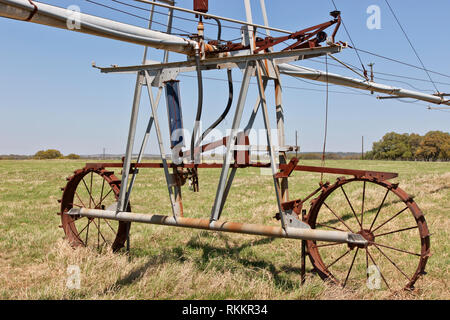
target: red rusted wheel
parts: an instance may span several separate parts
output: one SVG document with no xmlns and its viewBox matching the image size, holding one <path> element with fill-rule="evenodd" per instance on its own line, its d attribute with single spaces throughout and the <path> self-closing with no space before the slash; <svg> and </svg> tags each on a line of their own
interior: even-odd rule
<svg viewBox="0 0 450 320">
<path fill-rule="evenodd" d="M 121 222 L 103 219 L 70 216 L 64 213 L 75 207 L 80 207 L 99 209 L 106 209 L 116 203 L 119 194 L 120 186 L 120 180 L 113 173 L 102 168 L 97 169 L 89 168 L 84 168 L 74 172 L 73 176 L 67 178 L 68 182 L 66 186 L 63 190 L 63 194 L 61 202 L 61 215 L 62 227 L 68 240 L 72 246 L 84 246 L 95 247 L 100 250 L 106 248 L 110 248 L 114 251 L 121 249 L 124 245 L 130 225 L 128 222 Z M 129 205 L 126 211 L 131 211 Z"/>
<path fill-rule="evenodd" d="M 319 275 L 324 279 L 328 279 L 345 287 L 355 288 L 365 285 L 370 289 L 380 289 L 387 288 L 395 291 L 403 288 L 408 289 L 413 289 L 414 284 L 421 275 L 425 273 L 425 267 L 430 251 L 430 242 L 428 228 L 423 214 L 412 198 L 395 184 L 370 178 L 360 178 L 346 179 L 340 178 L 335 184 L 326 186 L 318 197 L 312 201 L 310 211 L 306 219 L 311 228 L 359 233 L 368 241 L 368 246 L 353 246 L 346 244 L 315 241 L 307 241 L 308 251 L 312 264 Z"/>
</svg>

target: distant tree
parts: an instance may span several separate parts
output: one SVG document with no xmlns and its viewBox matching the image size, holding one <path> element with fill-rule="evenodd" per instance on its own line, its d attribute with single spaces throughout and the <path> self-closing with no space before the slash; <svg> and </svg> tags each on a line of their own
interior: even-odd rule
<svg viewBox="0 0 450 320">
<path fill-rule="evenodd" d="M 45 150 L 42 150 L 37 152 L 33 157 L 35 159 L 58 159 L 63 158 L 63 156 L 60 151 L 53 149 L 49 149 Z"/>
<path fill-rule="evenodd" d="M 423 138 L 418 148 L 417 149 L 416 156 L 426 161 L 430 161 L 443 160 L 443 161 L 450 160 L 450 134 L 445 132 L 437 131 L 429 131 Z"/>
<path fill-rule="evenodd" d="M 418 134 L 413 133 L 409 135 L 409 143 L 412 154 L 414 159 L 417 159 L 417 151 L 423 139 L 423 137 Z"/>
<path fill-rule="evenodd" d="M 76 154 L 72 153 L 68 155 L 64 158 L 69 159 L 80 159 L 80 156 Z"/>
<path fill-rule="evenodd" d="M 372 150 L 374 159 L 394 160 L 398 159 L 407 160 L 412 159 L 413 155 L 412 149 L 409 143 L 409 134 L 400 134 L 393 132 L 391 132 L 384 135 L 382 139 L 378 142 L 373 143 L 373 147 Z"/>
</svg>

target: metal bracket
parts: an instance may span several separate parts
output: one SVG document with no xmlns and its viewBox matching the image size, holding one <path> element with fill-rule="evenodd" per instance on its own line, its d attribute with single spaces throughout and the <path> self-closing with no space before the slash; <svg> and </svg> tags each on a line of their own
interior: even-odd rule
<svg viewBox="0 0 450 320">
<path fill-rule="evenodd" d="M 291 210 L 287 210 L 283 212 L 281 212 L 281 219 L 284 219 L 285 226 L 293 228 L 310 229 L 312 228 L 307 224 L 298 219 L 298 217 L 296 213 Z"/>
</svg>

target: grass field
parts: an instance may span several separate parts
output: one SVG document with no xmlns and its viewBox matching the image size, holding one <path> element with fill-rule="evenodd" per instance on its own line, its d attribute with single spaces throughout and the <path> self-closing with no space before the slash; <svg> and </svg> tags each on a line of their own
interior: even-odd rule
<svg viewBox="0 0 450 320">
<path fill-rule="evenodd" d="M 60 188 L 65 186 L 65 178 L 84 165 L 83 161 L 56 160 L 52 161 L 0 161 L 0 299 L 398 299 L 449 299 L 450 264 L 448 239 L 450 204 L 450 163 L 362 161 L 327 161 L 327 166 L 357 169 L 398 172 L 400 177 L 393 180 L 412 196 L 424 213 L 431 235 L 431 255 L 426 268 L 427 274 L 416 282 L 416 291 L 394 293 L 381 284 L 381 289 L 369 289 L 364 281 L 359 284 L 350 281 L 348 287 L 344 288 L 322 281 L 318 275 L 311 272 L 311 263 L 307 259 L 307 276 L 305 285 L 300 285 L 300 241 L 139 224 L 135 223 L 131 228 L 131 250 L 129 256 L 124 253 L 99 252 L 96 248 L 71 248 L 65 240 L 58 213 L 61 194 Z M 271 177 L 261 174 L 260 170 L 252 168 L 239 171 L 222 216 L 224 220 L 277 225 L 273 217 L 277 211 Z M 131 199 L 132 211 L 144 213 L 171 214 L 162 169 L 142 169 L 138 178 L 135 191 Z M 200 193 L 194 193 L 183 185 L 184 214 L 189 217 L 209 217 L 220 170 L 215 169 L 200 170 Z M 320 174 L 297 172 L 289 179 L 291 199 L 304 197 L 319 186 Z M 387 239 L 389 244 L 402 246 L 405 250 L 413 251 L 417 249 L 418 233 L 416 228 Z M 71 264 L 80 268 L 80 289 L 67 288 L 68 268 Z M 383 194 L 367 189 L 368 205 L 371 211 L 382 200 Z M 409 215 L 398 217 L 391 228 L 409 227 L 413 221 Z M 392 268 L 386 275 L 392 277 L 394 285 L 406 284 L 402 275 Z M 341 200 L 329 201 L 340 214 L 348 214 L 349 208 Z M 361 188 L 349 186 L 347 190 L 356 207 Z M 405 254 L 405 259 L 398 265 L 403 269 L 415 263 L 414 257 Z M 398 203 L 388 199 L 385 205 L 397 210 Z M 325 175 L 323 179 L 334 183 L 336 175 Z M 356 266 L 352 276 L 366 271 Z M 307 165 L 319 165 L 319 161 L 302 161 Z M 330 258 L 343 248 L 329 251 Z M 344 264 L 352 260 L 352 255 L 348 255 Z M 411 244 L 403 238 L 411 236 Z M 380 256 L 376 256 L 380 264 L 384 259 Z M 362 254 L 359 264 L 364 265 Z"/>
</svg>

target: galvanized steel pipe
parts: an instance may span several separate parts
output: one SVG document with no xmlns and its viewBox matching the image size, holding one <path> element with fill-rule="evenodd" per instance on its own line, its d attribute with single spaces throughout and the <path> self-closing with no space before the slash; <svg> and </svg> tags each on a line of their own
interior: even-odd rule
<svg viewBox="0 0 450 320">
<path fill-rule="evenodd" d="M 450 101 L 438 96 L 405 89 L 398 87 L 394 87 L 370 81 L 363 80 L 342 76 L 337 74 L 329 73 L 322 71 L 301 66 L 286 64 L 279 64 L 278 67 L 281 74 L 323 82 L 327 82 L 338 85 L 343 86 L 351 87 L 368 91 L 371 91 L 388 94 L 398 97 L 411 98 L 429 102 L 431 103 L 438 104 L 450 105 Z"/>
<path fill-rule="evenodd" d="M 71 10 L 34 1 L 22 0 L 0 0 L 0 16 L 17 20 L 26 21 L 93 35 L 147 46 L 149 47 L 187 54 L 193 54 L 196 42 L 188 39 L 123 23 L 118 22 L 87 14 L 75 12 Z M 73 22 L 77 24 L 69 28 L 68 23 Z"/>
<path fill-rule="evenodd" d="M 280 227 L 221 221 L 212 221 L 205 219 L 178 217 L 177 218 L 161 215 L 136 213 L 82 208 L 74 208 L 65 214 L 93 218 L 98 218 L 130 222 L 136 222 L 160 225 L 191 228 L 218 231 L 256 235 L 307 240 L 348 243 L 364 245 L 368 243 L 361 235 L 346 232 L 286 227 L 286 231 Z"/>
</svg>

